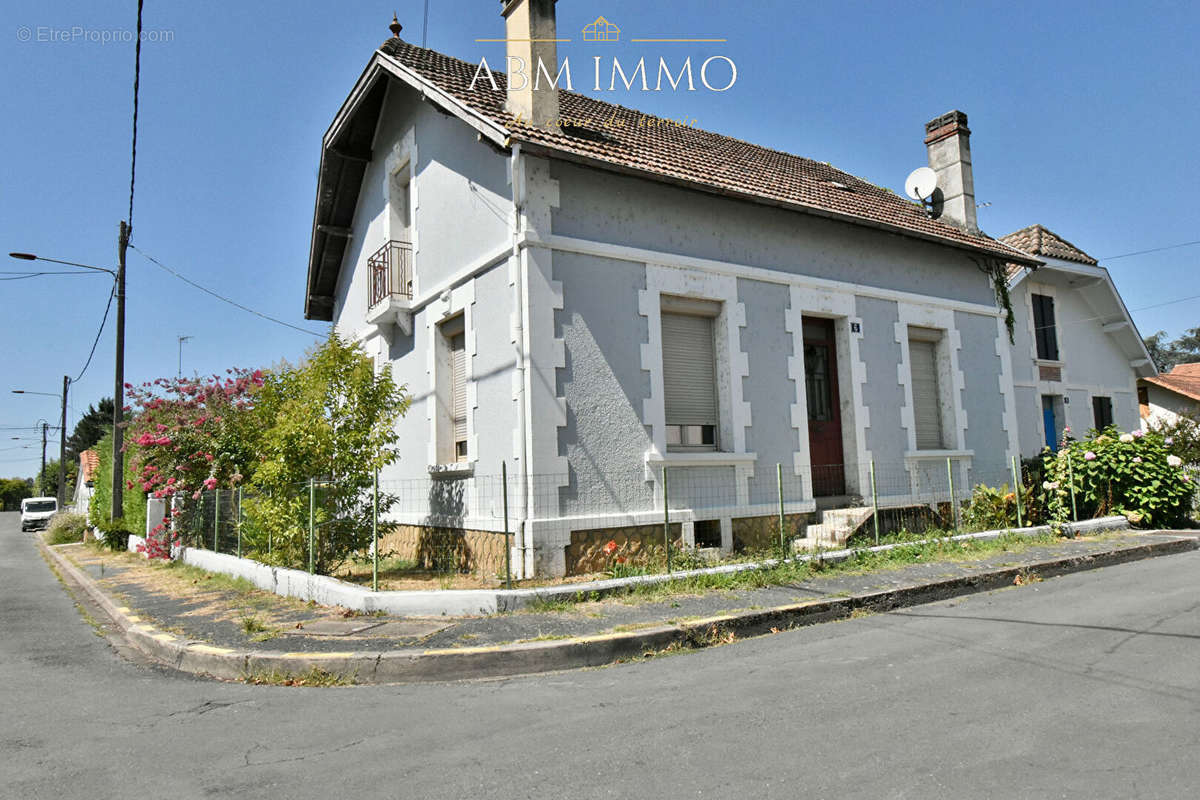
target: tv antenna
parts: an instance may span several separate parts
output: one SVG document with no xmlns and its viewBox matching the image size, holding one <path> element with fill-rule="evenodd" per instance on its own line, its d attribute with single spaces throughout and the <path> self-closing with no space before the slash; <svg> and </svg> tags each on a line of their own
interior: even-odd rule
<svg viewBox="0 0 1200 800">
<path fill-rule="evenodd" d="M 182 349 L 184 342 L 188 341 L 194 337 L 190 335 L 177 335 L 178 347 L 178 360 L 177 377 L 181 377 L 182 373 Z"/>
<path fill-rule="evenodd" d="M 933 203 L 932 198 L 937 189 L 937 176 L 934 170 L 928 167 L 919 167 L 911 172 L 905 180 L 905 194 L 911 199 L 919 203 L 932 215 Z"/>
</svg>

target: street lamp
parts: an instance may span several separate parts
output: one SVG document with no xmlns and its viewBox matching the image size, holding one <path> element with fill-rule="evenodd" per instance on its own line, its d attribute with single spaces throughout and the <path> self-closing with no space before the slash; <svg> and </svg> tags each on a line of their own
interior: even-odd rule
<svg viewBox="0 0 1200 800">
<path fill-rule="evenodd" d="M 56 496 L 59 510 L 64 509 L 66 492 L 65 482 L 66 478 L 65 449 L 66 437 L 68 388 L 70 381 L 69 376 L 64 376 L 61 401 L 60 459 L 58 484 Z M 56 394 L 22 390 L 11 390 L 15 394 L 41 395 L 57 398 Z M 39 481 L 45 469 L 45 444 L 46 426 L 44 422 L 42 432 L 43 442 L 42 473 L 39 473 Z M 38 486 L 41 492 L 42 487 Z"/>
<path fill-rule="evenodd" d="M 116 284 L 117 305 L 113 419 L 113 439 L 110 519 L 115 520 L 123 516 L 123 492 L 124 488 L 123 447 L 124 365 L 126 274 L 126 254 L 129 238 L 130 229 L 125 221 L 120 221 L 118 251 L 118 269 L 114 270 L 95 266 L 43 257 L 32 253 L 10 252 L 9 256 L 17 260 L 42 261 L 107 273 L 113 276 Z M 64 377 L 62 432 L 60 447 L 65 455 L 66 423 L 66 396 L 68 379 Z M 60 478 L 60 495 L 63 490 L 64 478 Z M 63 501 L 60 497 L 60 508 Z"/>
</svg>

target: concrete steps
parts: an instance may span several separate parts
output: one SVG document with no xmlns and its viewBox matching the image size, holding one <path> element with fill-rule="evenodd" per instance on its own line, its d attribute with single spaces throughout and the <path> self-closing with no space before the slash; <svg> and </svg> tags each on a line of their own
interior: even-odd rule
<svg viewBox="0 0 1200 800">
<path fill-rule="evenodd" d="M 793 551 L 798 552 L 811 551 L 818 548 L 827 549 L 844 547 L 848 539 L 871 517 L 872 512 L 870 507 L 855 506 L 857 507 L 832 508 L 820 510 L 820 522 L 807 526 L 805 537 L 793 540 Z"/>
</svg>

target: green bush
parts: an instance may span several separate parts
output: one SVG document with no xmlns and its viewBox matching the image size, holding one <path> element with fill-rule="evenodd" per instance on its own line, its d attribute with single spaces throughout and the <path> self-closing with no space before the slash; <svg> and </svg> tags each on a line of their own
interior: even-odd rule
<svg viewBox="0 0 1200 800">
<path fill-rule="evenodd" d="M 961 518 L 962 529 L 966 531 L 982 531 L 1018 528 L 1017 495 L 1006 483 L 997 489 L 980 484 L 975 487 L 971 497 L 963 508 Z M 1021 488 L 1022 502 L 1022 523 L 1026 525 L 1031 523 L 1027 512 L 1034 504 L 1032 487 L 1025 486 Z"/>
<path fill-rule="evenodd" d="M 112 434 L 110 430 L 95 446 L 98 456 L 98 466 L 95 476 L 93 493 L 89 505 L 89 515 L 98 529 L 104 530 L 100 522 L 107 524 L 111 516 L 112 495 L 111 490 L 112 468 Z M 146 495 L 135 483 L 133 488 L 128 488 L 135 478 L 132 469 L 135 448 L 128 444 L 124 456 L 124 469 L 126 480 L 126 489 L 122 492 L 123 521 L 118 524 L 118 529 L 142 535 L 146 529 Z"/>
<path fill-rule="evenodd" d="M 105 518 L 95 522 L 94 527 L 103 537 L 103 545 L 106 549 L 121 552 L 128 550 L 128 538 L 131 533 L 124 520 L 111 521 Z"/>
<path fill-rule="evenodd" d="M 1183 467 L 1183 459 L 1174 453 L 1162 434 L 1155 432 L 1122 433 L 1113 426 L 1083 440 L 1066 443 L 1057 453 L 1046 451 L 1043 456 L 1044 480 L 1042 487 L 1047 514 L 1053 524 L 1061 524 L 1071 519 L 1073 513 L 1080 519 L 1123 513 L 1132 523 L 1147 527 L 1176 527 L 1186 525 L 1195 491 L 1193 479 Z M 1074 499 L 1074 513 L 1072 507 L 1072 487 Z"/>
<path fill-rule="evenodd" d="M 77 543 L 82 541 L 86 524 L 86 516 L 79 514 L 64 512 L 55 515 L 52 519 L 45 537 L 47 544 L 55 545 L 62 544 Z"/>
</svg>

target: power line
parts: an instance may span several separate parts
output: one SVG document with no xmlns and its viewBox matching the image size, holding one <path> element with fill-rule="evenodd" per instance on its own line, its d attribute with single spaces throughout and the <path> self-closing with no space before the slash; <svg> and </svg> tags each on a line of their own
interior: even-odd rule
<svg viewBox="0 0 1200 800">
<path fill-rule="evenodd" d="M 1105 262 L 1117 259 L 1175 249 L 1189 246 L 1200 245 L 1200 240 L 1196 240 L 1167 246 L 1102 258 L 1099 261 Z"/>
<path fill-rule="evenodd" d="M 140 71 L 140 60 L 143 10 L 143 0 L 138 0 L 137 19 L 137 35 L 135 47 L 135 74 L 133 86 L 133 105 L 130 190 L 128 215 L 127 220 L 128 227 L 132 230 L 133 224 L 133 210 L 136 168 L 137 127 L 138 123 Z"/>
<path fill-rule="evenodd" d="M 102 321 L 92 345 L 88 358 L 80 372 L 70 383 L 78 383 L 90 365 L 96 351 L 97 346 L 106 324 L 107 319 L 116 291 L 116 283 L 114 282 L 105 310 Z"/>
<path fill-rule="evenodd" d="M 278 319 L 248 307 L 236 301 L 222 295 L 213 290 L 193 281 L 149 255 L 131 243 L 129 246 L 149 261 L 165 271 L 192 286 L 222 301 L 261 318 L 303 333 L 316 338 L 323 338 L 324 334 L 315 332 Z"/>
</svg>

